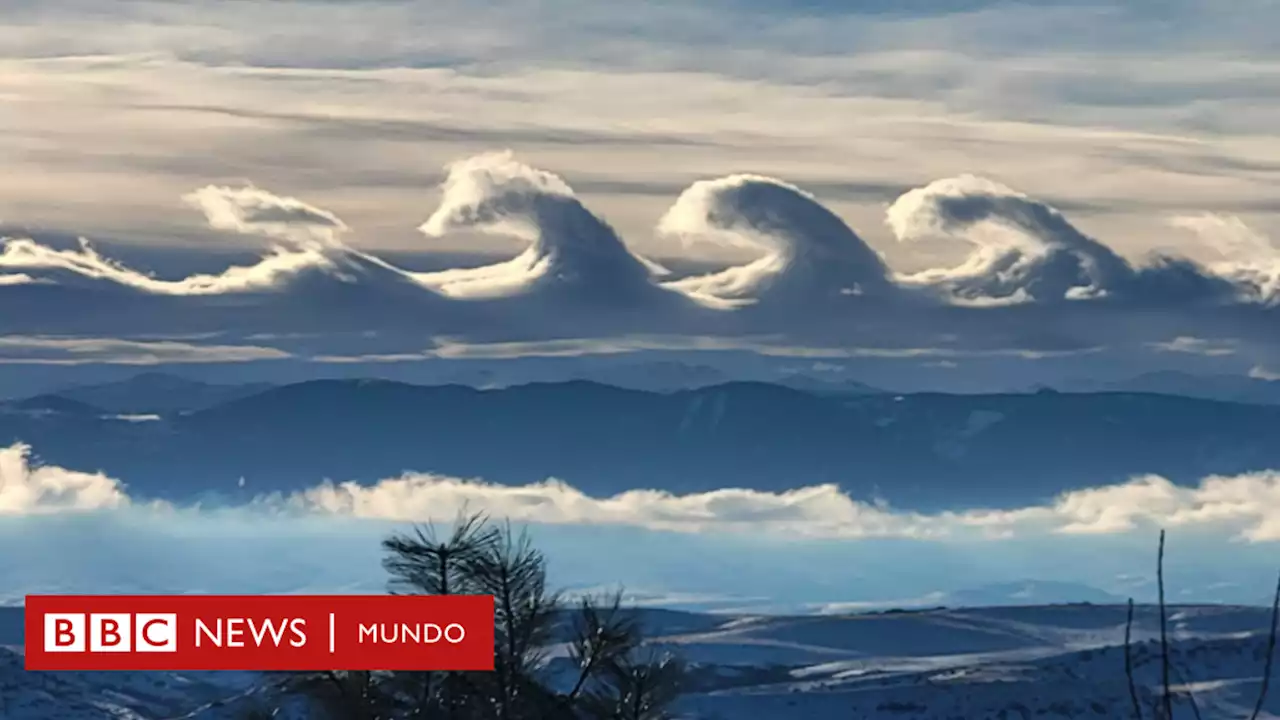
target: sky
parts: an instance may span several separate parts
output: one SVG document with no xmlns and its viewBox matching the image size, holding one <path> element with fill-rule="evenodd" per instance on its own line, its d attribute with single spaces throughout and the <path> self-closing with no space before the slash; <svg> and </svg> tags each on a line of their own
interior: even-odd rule
<svg viewBox="0 0 1280 720">
<path fill-rule="evenodd" d="M 25 310 L 0 321 L 7 366 L 85 359 L 74 351 L 50 351 L 54 343 L 183 342 L 204 333 L 209 363 L 289 357 L 306 362 L 419 362 L 444 344 L 578 341 L 590 355 L 639 334 L 648 350 L 779 348 L 812 356 L 907 354 L 909 364 L 937 354 L 972 358 L 970 377 L 998 375 L 982 358 L 1102 352 L 1112 367 L 1176 366 L 1274 378 L 1280 365 L 1274 306 L 1280 296 L 1275 180 L 1280 173 L 1280 141 L 1270 134 L 1279 114 L 1280 54 L 1264 30 L 1280 12 L 1269 0 L 1243 0 L 1227 12 L 1207 1 L 770 3 L 759 0 L 633 3 L 623 8 L 573 0 L 192 2 L 8 2 L 0 12 L 0 154 L 7 170 L 0 182 L 0 293 Z M 207 257 L 194 276 L 121 264 L 119 247 L 181 248 Z M 489 256 L 460 268 L 432 258 L 460 252 Z M 418 253 L 417 265 L 387 259 L 393 251 Z M 163 363 L 164 346 L 142 353 Z M 327 342 L 284 342 L 311 334 Z"/>
<path fill-rule="evenodd" d="M 1280 379 L 1280 200 L 1280 45 L 1280 3 L 1264 0 L 1021 0 L 590 2 L 586 0 L 221 0 L 11 0 L 0 6 L 0 368 L 18 386 L 55 372 L 215 365 L 247 378 L 263 366 L 387 369 L 441 360 L 677 354 L 684 358 L 752 355 L 815 368 L 902 366 L 916 386 L 993 387 L 1001 380 L 1131 373 L 1166 367 Z M 74 573 L 50 579 L 39 561 L 10 569 L 18 587 L 99 586 L 110 556 L 178 569 L 212 562 L 225 539 L 264 544 L 259 512 L 277 513 L 278 557 L 259 573 L 216 575 L 276 590 L 303 587 L 318 569 L 302 552 L 375 554 L 377 537 L 406 518 L 393 510 L 447 508 L 472 495 L 540 526 L 576 584 L 600 579 L 599 558 L 573 552 L 584 513 L 616 518 L 610 547 L 697 548 L 700 568 L 756 568 L 708 575 L 745 599 L 795 567 L 793 601 L 926 597 L 963 584 L 1041 576 L 1052 551 L 1080 582 L 1122 594 L 1148 559 L 1153 528 L 1171 523 L 1203 542 L 1186 546 L 1196 592 L 1257 580 L 1277 531 L 1274 473 L 1212 479 L 1185 490 L 1143 478 L 1006 515 L 922 517 L 854 503 L 832 488 L 800 488 L 791 496 L 585 498 L 559 485 L 501 491 L 423 475 L 366 488 L 319 485 L 313 493 L 225 509 L 137 507 L 118 480 L 55 467 L 40 475 L 19 445 L 0 452 L 0 535 L 41 539 L 54 549 L 109 525 L 120 547 L 103 545 Z M 912 559 L 914 578 L 833 587 L 826 569 L 840 557 Z M 631 586 L 696 595 L 677 553 L 656 550 L 635 563 Z M 765 516 L 783 536 L 808 527 L 812 535 L 773 556 L 740 526 Z M 368 587 L 376 574 L 338 575 L 326 587 Z M 154 260 L 164 250 L 196 256 L 179 272 Z"/>
<path fill-rule="evenodd" d="M 1238 217 L 1266 235 L 1277 229 L 1270 183 L 1280 168 L 1280 146 L 1270 134 L 1277 119 L 1278 54 L 1264 29 L 1279 11 L 1267 0 L 1243 0 L 1227 12 L 1207 1 L 1141 2 L 1051 2 L 773 3 L 762 0 L 720 0 L 704 3 L 644 2 L 621 8 L 573 0 L 411 3 L 390 1 L 232 2 L 6 2 L 2 17 L 5 180 L 0 203 L 5 221 L 139 242 L 211 242 L 203 227 L 177 202 L 181 193 L 205 184 L 248 180 L 333 210 L 360 230 L 352 242 L 364 247 L 425 247 L 414 229 L 429 213 L 443 164 L 482 151 L 508 148 L 564 177 L 637 248 L 656 257 L 687 252 L 651 236 L 662 210 L 693 180 L 743 171 L 781 178 L 816 193 L 904 270 L 926 265 L 935 253 L 896 247 L 883 224 L 883 206 L 903 190 L 962 173 L 985 175 L 1066 210 L 1081 227 L 1128 253 L 1165 246 L 1205 252 L 1196 234 L 1169 228 L 1170 216 L 1219 213 Z"/>
</svg>

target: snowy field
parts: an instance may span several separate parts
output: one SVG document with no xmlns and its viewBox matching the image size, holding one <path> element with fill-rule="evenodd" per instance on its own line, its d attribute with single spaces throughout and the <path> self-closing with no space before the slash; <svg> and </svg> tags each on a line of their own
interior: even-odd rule
<svg viewBox="0 0 1280 720">
<path fill-rule="evenodd" d="M 691 690 L 679 707 L 687 720 L 744 720 L 866 718 L 932 719 L 957 718 L 1132 718 L 1122 645 L 1126 611 L 1122 606 L 1072 605 L 913 611 L 855 615 L 775 616 L 725 616 L 650 610 L 646 618 L 655 642 L 679 651 L 692 665 Z M 10 647 L 0 649 L 0 718 L 20 720 L 43 718 L 156 720 L 174 718 L 230 719 L 245 708 L 257 680 L 249 673 L 25 673 L 22 663 L 16 608 L 0 612 L 0 639 Z M 1265 658 L 1268 609 L 1226 606 L 1171 606 L 1169 623 L 1176 693 L 1175 718 L 1250 718 L 1259 689 Z M 1133 631 L 1138 694 L 1148 716 L 1159 695 L 1158 616 L 1153 608 L 1139 607 Z M 1260 718 L 1280 718 L 1280 690 L 1273 692 Z"/>
</svg>

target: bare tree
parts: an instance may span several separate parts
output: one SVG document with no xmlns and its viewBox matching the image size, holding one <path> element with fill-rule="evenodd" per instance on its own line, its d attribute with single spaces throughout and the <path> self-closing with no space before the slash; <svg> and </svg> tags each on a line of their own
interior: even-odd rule
<svg viewBox="0 0 1280 720">
<path fill-rule="evenodd" d="M 508 524 L 494 526 L 481 514 L 461 515 L 450 532 L 442 536 L 428 525 L 384 539 L 384 567 L 390 575 L 389 588 L 394 594 L 480 594 L 494 597 L 495 625 L 494 672 L 324 673 L 303 676 L 298 686 L 325 716 L 339 720 L 662 720 L 679 692 L 683 666 L 672 657 L 647 652 L 635 612 L 621 606 L 621 592 L 605 601 L 584 597 L 571 606 L 548 587 L 546 559 L 524 532 L 517 532 Z M 549 673 L 547 649 L 558 640 L 566 642 L 574 669 L 564 683 Z"/>
<path fill-rule="evenodd" d="M 1160 627 L 1161 649 L 1160 653 L 1162 694 L 1157 717 L 1161 720 L 1173 720 L 1173 709 L 1171 681 L 1172 660 L 1167 638 L 1167 609 L 1165 599 L 1164 566 L 1165 532 L 1162 528 L 1160 533 L 1157 564 L 1158 606 Z M 1271 608 L 1271 619 L 1265 653 L 1266 657 L 1258 696 L 1250 720 L 1257 720 L 1263 709 L 1268 695 L 1280 622 L 1280 578 L 1278 578 Z M 1131 643 L 1134 614 L 1134 603 L 1130 597 L 1124 639 L 1125 669 L 1135 720 L 1142 720 L 1143 716 L 1135 679 Z M 1200 717 L 1199 707 L 1189 686 L 1184 692 L 1196 717 Z M 1183 686 L 1189 685 L 1186 678 L 1181 678 Z"/>
</svg>

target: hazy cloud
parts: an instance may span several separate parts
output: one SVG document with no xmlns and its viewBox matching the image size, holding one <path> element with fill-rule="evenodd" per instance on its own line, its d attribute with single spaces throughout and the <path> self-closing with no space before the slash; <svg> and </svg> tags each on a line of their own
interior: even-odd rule
<svg viewBox="0 0 1280 720">
<path fill-rule="evenodd" d="M 104 338 L 37 336 L 0 336 L 0 364 L 75 365 L 96 363 L 127 365 L 154 365 L 174 363 L 215 363 L 286 359 L 291 355 L 279 349 L 258 346 L 198 344 L 168 340 L 151 341 Z"/>
<path fill-rule="evenodd" d="M 1152 343 L 1151 347 L 1161 352 L 1169 352 L 1208 356 L 1213 357 L 1235 355 L 1238 350 L 1238 343 L 1230 339 L 1207 339 L 1184 336 L 1180 336 L 1167 341 Z"/>
</svg>

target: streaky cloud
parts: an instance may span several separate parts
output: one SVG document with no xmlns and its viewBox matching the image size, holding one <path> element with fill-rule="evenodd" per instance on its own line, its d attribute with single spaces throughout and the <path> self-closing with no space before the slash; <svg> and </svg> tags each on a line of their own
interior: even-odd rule
<svg viewBox="0 0 1280 720">
<path fill-rule="evenodd" d="M 730 307 L 769 301 L 817 301 L 869 294 L 882 294 L 891 287 L 886 266 L 878 254 L 844 222 L 806 191 L 777 179 L 756 175 L 740 174 L 696 182 L 686 189 L 660 219 L 657 232 L 689 242 L 701 241 L 765 251 L 756 261 L 712 273 L 680 279 L 665 284 L 709 304 Z"/>
<path fill-rule="evenodd" d="M 159 279 L 101 255 L 87 239 L 81 239 L 78 249 L 59 249 L 47 246 L 28 238 L 5 238 L 0 256 L 0 269 L 24 270 L 20 275 L 0 275 L 0 285 L 46 283 L 131 290 L 148 294 L 174 296 L 204 296 L 267 291 L 279 288 L 285 280 L 308 270 L 329 270 L 335 267 L 325 255 L 314 250 L 271 249 L 255 265 L 231 267 L 217 274 L 196 274 L 177 280 Z"/>
<path fill-rule="evenodd" d="M 256 234 L 281 240 L 305 249 L 323 250 L 331 248 L 346 249 L 338 238 L 350 228 L 332 212 L 310 205 L 295 198 L 279 196 L 251 185 L 237 188 L 209 185 L 187 194 L 182 198 L 186 203 L 204 213 L 211 228 L 246 234 Z"/>
</svg>

